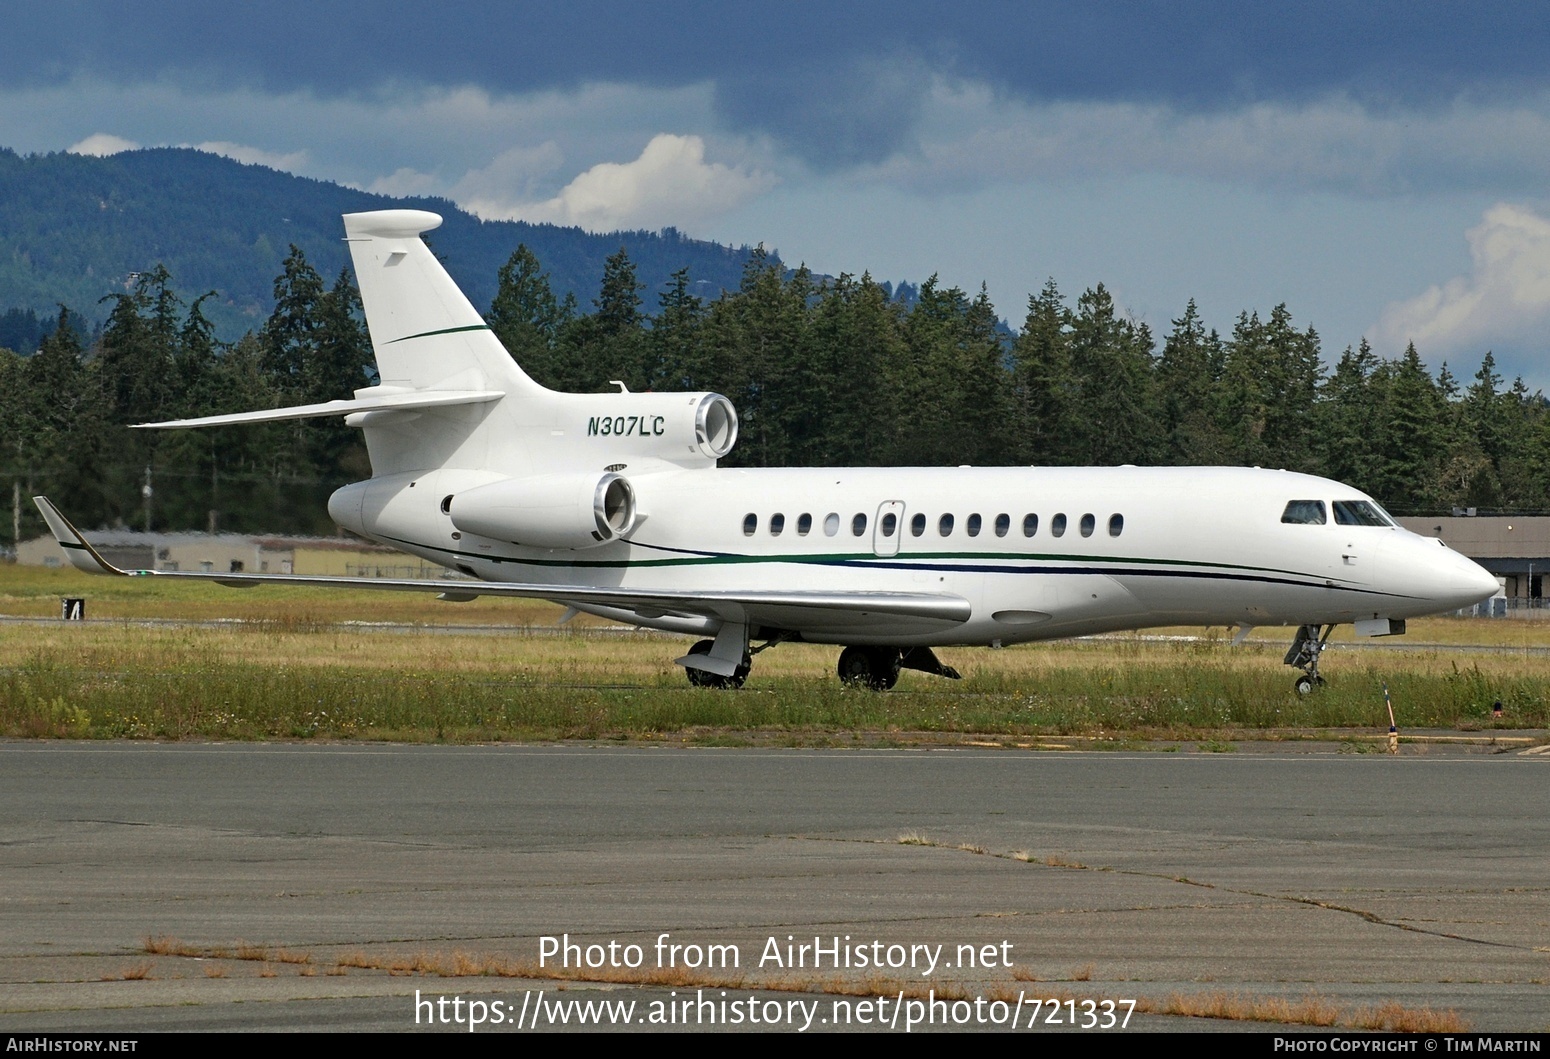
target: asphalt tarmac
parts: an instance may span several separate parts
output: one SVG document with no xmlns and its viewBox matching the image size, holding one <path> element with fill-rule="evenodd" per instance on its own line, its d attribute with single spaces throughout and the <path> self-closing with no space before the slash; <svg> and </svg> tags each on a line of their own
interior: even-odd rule
<svg viewBox="0 0 1550 1059">
<path fill-rule="evenodd" d="M 1550 757 L 1513 746 L 1406 745 L 1397 758 L 1330 743 L 1243 744 L 1233 753 L 964 750 L 830 751 L 567 746 L 433 746 L 0 742 L 0 1030 L 462 1029 L 414 1001 L 450 997 L 509 1005 L 486 1033 L 509 1028 L 524 1001 L 635 1000 L 631 1029 L 686 998 L 752 1002 L 745 1014 L 809 995 L 755 990 L 762 975 L 881 993 L 958 985 L 969 995 L 1115 999 L 1215 994 L 1453 1010 L 1476 1030 L 1550 1030 Z M 671 961 L 686 977 L 657 986 L 602 986 L 388 971 L 418 954 L 423 970 L 464 958 L 537 962 L 547 937 L 568 937 L 577 954 L 622 962 L 634 944 L 646 971 Z M 1131 1028 L 1262 1029 L 1264 1024 L 1135 1016 Z M 707 967 L 710 949 L 738 961 L 736 969 Z M 815 1019 L 835 1016 L 829 995 Z"/>
</svg>

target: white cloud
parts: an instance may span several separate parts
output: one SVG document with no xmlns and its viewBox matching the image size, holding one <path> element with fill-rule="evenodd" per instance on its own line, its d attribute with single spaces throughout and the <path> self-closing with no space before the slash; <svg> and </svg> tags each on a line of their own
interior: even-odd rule
<svg viewBox="0 0 1550 1059">
<path fill-rule="evenodd" d="M 304 168 L 308 160 L 308 153 L 305 149 L 288 153 L 274 152 L 243 144 L 226 141 L 207 141 L 193 144 L 183 143 L 179 146 L 226 157 L 242 163 L 260 165 L 283 171 L 296 171 Z M 113 134 L 95 133 L 70 146 L 66 153 L 95 156 L 110 156 L 121 152 L 141 149 L 143 144 Z"/>
<path fill-rule="evenodd" d="M 630 156 L 640 148 L 642 130 L 674 129 L 702 136 L 729 165 L 746 141 L 718 132 L 714 86 L 708 82 L 672 88 L 593 82 L 573 88 L 505 95 L 470 86 L 420 88 L 393 85 L 344 97 L 321 97 L 306 91 L 271 93 L 249 88 L 199 92 L 165 80 L 123 85 L 82 76 L 59 84 L 0 90 L 0 144 L 24 153 L 55 151 L 97 129 L 112 128 L 127 144 L 286 144 L 300 174 L 364 187 L 403 168 L 434 177 L 434 193 L 445 194 L 469 171 L 484 168 L 508 149 L 553 142 L 577 171 L 602 161 Z M 536 191 L 534 198 L 555 195 L 563 180 Z M 81 147 L 100 141 L 90 136 Z"/>
<path fill-rule="evenodd" d="M 883 184 L 928 193 L 993 185 L 1158 174 L 1262 188 L 1380 196 L 1412 192 L 1484 191 L 1493 196 L 1543 194 L 1543 174 L 1550 170 L 1550 92 L 1528 92 L 1514 99 L 1468 99 L 1425 109 L 1368 107 L 1345 97 L 1197 112 L 1162 104 L 1028 101 L 975 81 L 934 78 L 905 136 L 908 145 L 880 163 L 845 171 L 861 185 Z M 114 128 L 118 136 L 91 135 L 70 149 L 82 151 L 120 150 L 133 143 L 204 143 L 224 154 L 364 187 L 426 174 L 416 189 L 447 195 L 468 175 L 470 196 L 492 211 L 559 197 L 558 183 L 526 193 L 486 172 L 506 153 L 552 143 L 575 172 L 638 151 L 642 129 L 670 129 L 705 140 L 710 154 L 732 168 L 780 174 L 785 184 L 809 178 L 798 158 L 780 155 L 766 139 L 728 129 L 709 81 L 670 89 L 608 82 L 516 94 L 494 93 L 475 86 L 416 88 L 394 85 L 345 97 L 320 97 L 307 92 L 267 93 L 248 88 L 199 93 L 162 80 L 124 86 L 84 77 L 55 85 L 0 91 L 0 144 L 24 151 L 47 151 L 95 129 Z M 296 149 L 275 154 L 242 145 L 284 143 Z"/>
<path fill-rule="evenodd" d="M 531 200 L 540 193 L 539 182 L 558 170 L 564 162 L 564 153 L 555 141 L 550 140 L 536 147 L 513 147 L 499 154 L 485 166 L 469 170 L 447 193 L 459 205 L 483 217 L 494 219 L 512 216 L 522 204 Z"/>
<path fill-rule="evenodd" d="M 930 92 L 910 148 L 856 174 L 864 180 L 928 190 L 1034 180 L 1076 180 L 1150 173 L 1268 188 L 1383 196 L 1421 191 L 1481 189 L 1539 194 L 1550 163 L 1550 93 L 1482 105 L 1464 100 L 1430 110 L 1375 110 L 1341 96 L 1305 103 L 1264 103 L 1233 110 L 1188 112 L 1163 104 L 1067 102 L 1029 102 L 999 94 L 985 84 L 938 79 Z"/>
<path fill-rule="evenodd" d="M 443 183 L 440 178 L 432 174 L 421 172 L 411 167 L 401 167 L 389 175 L 378 177 L 365 186 L 364 190 L 378 194 L 401 197 L 434 195 L 439 193 Z"/>
<path fill-rule="evenodd" d="M 1412 340 L 1427 356 L 1465 351 L 1476 353 L 1494 343 L 1543 345 L 1546 330 L 1550 325 L 1550 222 L 1527 208 L 1503 203 L 1488 209 L 1481 224 L 1467 232 L 1473 264 L 1472 272 L 1432 287 L 1416 297 L 1388 306 L 1375 330 L 1378 341 L 1397 348 Z"/>
<path fill-rule="evenodd" d="M 115 135 L 104 133 L 95 133 L 66 148 L 67 153 L 94 156 L 108 156 L 129 150 L 139 149 L 141 145 L 137 143 Z"/>
<path fill-rule="evenodd" d="M 595 231 L 693 225 L 727 211 L 774 186 L 773 175 L 705 161 L 705 143 L 700 137 L 661 133 L 653 137 L 637 160 L 625 163 L 604 162 L 585 170 L 549 200 L 513 205 L 497 216 L 540 222 L 578 225 Z"/>
<path fill-rule="evenodd" d="M 226 157 L 242 163 L 258 165 L 289 172 L 298 171 L 306 167 L 309 154 L 305 149 L 288 153 L 273 152 L 242 144 L 223 141 L 207 141 L 191 145 L 194 149 Z"/>
</svg>

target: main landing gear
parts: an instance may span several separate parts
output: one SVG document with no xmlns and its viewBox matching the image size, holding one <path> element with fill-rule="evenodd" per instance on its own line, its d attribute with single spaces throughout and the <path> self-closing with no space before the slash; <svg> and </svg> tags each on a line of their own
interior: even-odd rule
<svg viewBox="0 0 1550 1059">
<path fill-rule="evenodd" d="M 684 670 L 691 686 L 721 689 L 737 689 L 743 686 L 751 670 L 751 653 L 745 650 L 742 661 L 732 674 L 725 676 L 705 670 L 689 667 Z M 709 655 L 714 644 L 714 640 L 706 639 L 697 642 L 689 648 L 688 655 Z"/>
<path fill-rule="evenodd" d="M 1326 682 L 1318 672 L 1319 658 L 1334 628 L 1333 623 L 1323 627 L 1321 635 L 1319 624 L 1308 624 L 1301 626 L 1284 660 L 1287 665 L 1303 669 L 1304 673 L 1294 681 L 1294 688 L 1301 695 L 1307 695 Z"/>
<path fill-rule="evenodd" d="M 879 691 L 889 690 L 896 685 L 901 669 L 911 669 L 956 680 L 961 676 L 955 669 L 942 663 L 929 647 L 900 648 L 856 645 L 845 648 L 838 661 L 838 674 L 843 684 Z M 745 650 L 741 661 L 730 674 L 725 675 L 690 665 L 684 667 L 691 686 L 718 689 L 736 689 L 742 687 L 751 671 L 752 655 L 782 641 L 780 636 Z M 712 655 L 715 641 L 707 639 L 696 642 L 687 650 L 690 656 Z"/>
<path fill-rule="evenodd" d="M 880 691 L 889 690 L 896 684 L 901 669 L 912 669 L 951 679 L 960 679 L 960 674 L 953 668 L 942 664 L 929 647 L 915 647 L 901 651 L 897 647 L 853 646 L 848 647 L 841 653 L 838 664 L 838 675 L 844 684 Z"/>
</svg>

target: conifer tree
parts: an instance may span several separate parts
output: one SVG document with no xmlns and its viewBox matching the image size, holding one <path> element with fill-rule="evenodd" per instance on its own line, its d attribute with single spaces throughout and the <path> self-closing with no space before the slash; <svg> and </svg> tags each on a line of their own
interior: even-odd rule
<svg viewBox="0 0 1550 1059">
<path fill-rule="evenodd" d="M 1049 279 L 1039 294 L 1030 296 L 1026 318 L 1012 351 L 1019 440 L 1014 449 L 1013 462 L 1037 465 L 1062 465 L 1072 462 L 1076 451 L 1077 381 L 1071 365 L 1069 312 L 1053 279 Z"/>
<path fill-rule="evenodd" d="M 1072 431 L 1078 446 L 1074 454 L 1080 463 L 1102 466 L 1155 463 L 1163 440 L 1153 374 L 1153 343 L 1149 329 L 1117 315 L 1111 295 L 1101 283 L 1083 293 L 1071 318 L 1070 351 L 1080 412 Z"/>
<path fill-rule="evenodd" d="M 1224 353 L 1219 335 L 1214 331 L 1207 332 L 1199 316 L 1195 301 L 1190 299 L 1183 316 L 1172 321 L 1173 329 L 1167 337 L 1157 365 L 1161 426 L 1165 436 L 1165 460 L 1172 463 L 1213 465 L 1227 462 L 1227 446 L 1212 413 L 1218 402 L 1216 393 L 1223 364 Z"/>
<path fill-rule="evenodd" d="M 275 307 L 260 333 L 264 369 L 285 401 L 301 403 L 306 389 L 306 362 L 313 345 L 313 333 L 318 323 L 319 302 L 325 293 L 322 279 L 306 260 L 304 252 L 293 243 L 274 284 Z"/>
<path fill-rule="evenodd" d="M 538 259 L 525 244 L 520 244 L 499 271 L 497 293 L 485 318 L 493 332 L 525 372 L 543 385 L 553 385 L 556 374 L 553 358 L 559 331 L 566 318 L 551 288 L 548 274 L 542 271 Z"/>
</svg>

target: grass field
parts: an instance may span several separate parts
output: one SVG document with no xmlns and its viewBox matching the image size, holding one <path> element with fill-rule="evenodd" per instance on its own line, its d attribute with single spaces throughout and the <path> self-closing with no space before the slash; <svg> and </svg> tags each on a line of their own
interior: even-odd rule
<svg viewBox="0 0 1550 1059">
<path fill-rule="evenodd" d="M 1382 685 L 1388 683 L 1401 728 L 1545 728 L 1550 721 L 1550 640 L 1550 625 L 1531 621 L 1436 619 L 1412 622 L 1403 643 L 1449 645 L 1400 651 L 1354 649 L 1338 637 L 1322 664 L 1329 685 L 1299 699 L 1281 659 L 1293 630 L 1266 628 L 1242 647 L 1230 647 L 1227 630 L 1183 629 L 1004 649 L 942 649 L 940 655 L 966 675 L 957 683 L 907 671 L 889 694 L 843 688 L 832 674 L 837 648 L 790 644 L 760 654 L 746 688 L 736 692 L 691 689 L 673 661 L 687 640 L 617 630 L 585 617 L 556 632 L 558 606 L 496 599 L 449 605 L 428 594 L 265 587 L 242 592 L 206 584 L 88 577 L 72 571 L 0 566 L 0 616 L 57 618 L 61 596 L 84 596 L 91 622 L 0 623 L 0 734 L 12 737 L 263 739 L 525 740 L 610 739 L 834 745 L 981 741 L 1025 745 L 1073 735 L 1100 747 L 1179 739 L 1228 750 L 1233 739 L 1387 731 Z"/>
</svg>

